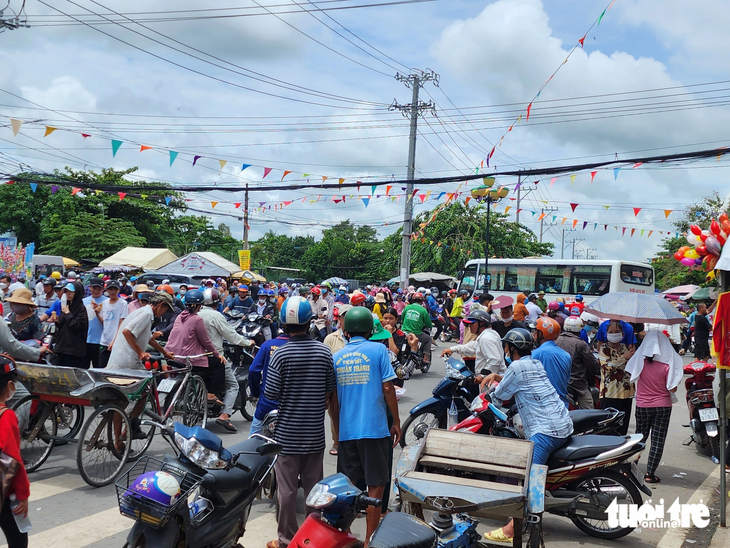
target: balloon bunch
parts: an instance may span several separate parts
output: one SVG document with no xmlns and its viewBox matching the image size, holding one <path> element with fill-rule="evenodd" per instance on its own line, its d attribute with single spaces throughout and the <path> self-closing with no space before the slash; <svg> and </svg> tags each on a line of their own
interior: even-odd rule
<svg viewBox="0 0 730 548">
<path fill-rule="evenodd" d="M 722 213 L 717 220 L 712 220 L 709 230 L 702 230 L 698 225 L 691 225 L 686 238 L 690 245 L 681 247 L 674 255 L 675 259 L 692 270 L 702 270 L 709 272 L 714 270 L 723 248 L 730 234 L 730 219 L 727 213 Z"/>
</svg>

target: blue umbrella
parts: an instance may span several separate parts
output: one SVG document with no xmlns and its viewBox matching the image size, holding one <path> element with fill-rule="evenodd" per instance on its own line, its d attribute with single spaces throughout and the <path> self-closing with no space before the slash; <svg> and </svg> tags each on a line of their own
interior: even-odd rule
<svg viewBox="0 0 730 548">
<path fill-rule="evenodd" d="M 621 320 L 632 323 L 651 323 L 671 325 L 688 323 L 687 319 L 667 301 L 660 297 L 638 293 L 618 292 L 612 292 L 600 297 L 585 307 L 585 311 L 597 315 L 602 318 Z"/>
</svg>

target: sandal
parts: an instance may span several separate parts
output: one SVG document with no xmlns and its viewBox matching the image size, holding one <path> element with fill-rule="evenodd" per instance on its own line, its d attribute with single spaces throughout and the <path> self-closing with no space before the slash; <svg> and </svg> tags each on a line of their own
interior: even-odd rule
<svg viewBox="0 0 730 548">
<path fill-rule="evenodd" d="M 645 483 L 654 484 L 658 483 L 662 480 L 655 475 L 651 474 L 646 474 L 644 478 Z"/>
<path fill-rule="evenodd" d="M 503 533 L 503 528 L 499 528 L 490 532 L 484 533 L 484 537 L 487 541 L 496 542 L 508 543 L 512 543 L 513 539 L 512 537 L 508 537 Z"/>
<path fill-rule="evenodd" d="M 329 454 L 333 456 L 338 456 L 338 449 L 337 447 L 333 447 L 329 450 Z"/>
<path fill-rule="evenodd" d="M 207 395 L 207 399 L 208 403 L 213 403 L 222 406 L 225 404 L 214 394 L 208 393 Z"/>
<path fill-rule="evenodd" d="M 222 418 L 217 418 L 215 423 L 223 427 L 227 430 L 231 432 L 237 432 L 237 428 L 234 426 L 230 420 L 220 419 Z"/>
</svg>

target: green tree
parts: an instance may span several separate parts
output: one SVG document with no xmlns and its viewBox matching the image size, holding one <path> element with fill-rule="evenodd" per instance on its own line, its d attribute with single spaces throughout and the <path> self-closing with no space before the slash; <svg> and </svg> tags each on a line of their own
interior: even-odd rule
<svg viewBox="0 0 730 548">
<path fill-rule="evenodd" d="M 313 236 L 300 236 L 292 237 L 285 235 L 281 235 L 269 230 L 258 240 L 250 243 L 252 268 L 258 268 L 272 266 L 284 268 L 304 269 L 303 257 L 307 250 L 315 244 Z M 283 277 L 290 275 L 284 272 Z"/>
<path fill-rule="evenodd" d="M 144 239 L 132 222 L 116 219 L 102 218 L 101 215 L 94 215 L 86 213 L 81 213 L 64 225 L 48 230 L 49 243 L 41 249 L 43 253 L 70 257 L 78 261 L 87 260 L 98 262 L 124 248 L 128 246 L 144 246 Z"/>
<path fill-rule="evenodd" d="M 691 270 L 673 257 L 674 253 L 681 247 L 689 245 L 684 234 L 689 233 L 691 225 L 697 225 L 704 229 L 709 228 L 712 220 L 716 220 L 721 213 L 727 212 L 730 205 L 728 201 L 723 200 L 716 191 L 712 195 L 705 197 L 693 204 L 688 205 L 683 216 L 672 223 L 679 236 L 665 238 L 662 242 L 660 250 L 652 260 L 652 264 L 655 270 L 655 286 L 661 291 L 674 287 L 687 284 L 706 285 L 705 281 L 707 273 L 701 270 Z"/>
<path fill-rule="evenodd" d="M 455 276 L 468 260 L 484 256 L 486 227 L 486 206 L 481 204 L 467 205 L 460 202 L 454 202 L 441 209 L 433 219 L 435 211 L 421 212 L 414 221 L 414 232 L 416 236 L 411 245 L 411 272 L 435 272 Z M 534 233 L 523 225 L 509 221 L 507 216 L 501 213 L 490 212 L 490 257 L 518 258 L 548 255 L 552 255 L 553 243 L 539 243 Z M 402 235 L 400 228 L 396 233 L 383 240 L 384 258 L 380 274 L 383 279 L 397 275 L 399 266 Z"/>
<path fill-rule="evenodd" d="M 321 279 L 337 276 L 352 279 L 371 279 L 374 269 L 382 259 L 376 230 L 369 226 L 356 227 L 348 220 L 340 223 L 331 228 L 324 230 L 322 240 L 309 247 L 304 254 L 303 263 L 308 274 L 314 279 Z"/>
</svg>

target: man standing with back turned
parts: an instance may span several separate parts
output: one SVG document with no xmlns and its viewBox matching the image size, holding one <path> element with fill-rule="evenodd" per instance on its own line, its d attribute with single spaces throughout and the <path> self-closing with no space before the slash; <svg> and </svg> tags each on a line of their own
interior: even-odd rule
<svg viewBox="0 0 730 548">
<path fill-rule="evenodd" d="M 304 297 L 294 296 L 284 301 L 280 314 L 280 323 L 286 326 L 291 336 L 289 341 L 275 352 L 269 366 L 264 392 L 267 399 L 280 402 L 275 434 L 276 441 L 284 447 L 276 463 L 275 469 L 278 485 L 277 496 L 279 505 L 278 540 L 268 542 L 267 548 L 286 548 L 298 529 L 296 514 L 296 498 L 300 478 L 304 492 L 308 494 L 315 485 L 323 479 L 323 461 L 325 445 L 324 415 L 327 403 L 336 426 L 339 417 L 335 375 L 332 356 L 329 349 L 324 344 L 309 337 L 307 331 L 312 314 L 312 307 Z M 308 506 L 307 513 L 316 511 Z"/>
</svg>

